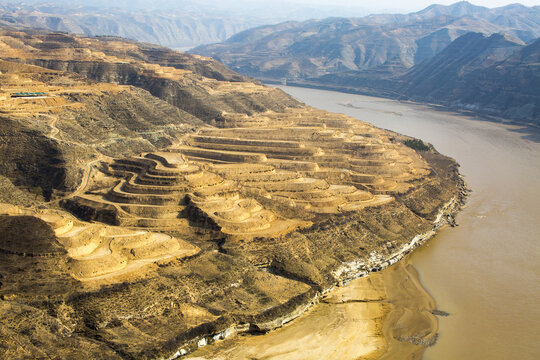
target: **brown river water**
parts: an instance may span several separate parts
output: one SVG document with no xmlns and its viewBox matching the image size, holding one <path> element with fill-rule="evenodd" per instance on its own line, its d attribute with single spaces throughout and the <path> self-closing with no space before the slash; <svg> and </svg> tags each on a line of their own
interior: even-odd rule
<svg viewBox="0 0 540 360">
<path fill-rule="evenodd" d="M 330 297 L 303 316 L 282 328 L 263 336 L 239 336 L 201 349 L 190 357 L 201 359 L 410 359 L 441 360 L 468 359 L 540 359 L 540 130 L 492 122 L 427 106 L 337 92 L 291 87 L 279 87 L 307 104 L 333 112 L 344 113 L 377 126 L 422 139 L 434 145 L 437 150 L 457 160 L 468 185 L 472 190 L 466 206 L 458 216 L 458 227 L 442 229 L 436 237 L 395 266 L 335 290 Z M 439 334 L 437 342 L 425 350 L 410 339 L 432 338 L 437 329 Z M 436 318 L 431 313 L 436 308 L 450 315 Z"/>
</svg>

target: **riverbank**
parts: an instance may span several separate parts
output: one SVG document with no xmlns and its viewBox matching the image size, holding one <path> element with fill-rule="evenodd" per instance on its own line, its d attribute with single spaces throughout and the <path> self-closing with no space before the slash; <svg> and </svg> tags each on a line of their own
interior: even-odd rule
<svg viewBox="0 0 540 360">
<path fill-rule="evenodd" d="M 283 81 L 268 79 L 263 79 L 262 83 L 272 86 L 284 86 L 309 89 L 326 91 L 339 93 L 372 97 L 379 98 L 421 106 L 426 106 L 438 110 L 458 113 L 462 116 L 469 116 L 483 119 L 489 121 L 498 122 L 506 124 L 512 124 L 529 127 L 536 129 L 540 129 L 540 125 L 534 122 L 534 118 L 527 119 L 523 120 L 518 118 L 504 117 L 502 113 L 491 108 L 485 108 L 468 104 L 463 104 L 455 102 L 451 104 L 447 103 L 435 103 L 429 102 L 424 99 L 417 99 L 408 97 L 401 93 L 392 92 L 392 83 L 387 88 L 365 87 L 354 87 L 343 85 L 326 84 L 317 82 L 296 80 L 297 81 L 287 81 L 285 85 Z"/>
<path fill-rule="evenodd" d="M 540 355 L 536 335 L 540 330 L 539 317 L 540 289 L 537 285 L 540 272 L 538 258 L 540 242 L 534 240 L 540 232 L 540 188 L 537 183 L 540 176 L 540 132 L 534 128 L 500 123 L 440 110 L 434 111 L 431 107 L 379 98 L 301 88 L 279 87 L 306 103 L 334 112 L 341 112 L 362 120 L 368 120 L 376 126 L 421 139 L 434 145 L 440 152 L 452 157 L 460 163 L 460 171 L 473 191 L 468 198 L 466 207 L 458 215 L 459 227 L 440 230 L 435 241 L 429 243 L 413 252 L 410 261 L 419 272 L 424 286 L 436 300 L 439 308 L 451 315 L 439 318 L 439 337 L 437 343 L 425 352 L 423 360 L 483 359 L 502 360 L 517 358 L 524 360 L 538 359 Z M 344 103 L 350 103 L 355 107 L 343 107 Z"/>
<path fill-rule="evenodd" d="M 415 236 L 398 250 L 385 257 L 372 255 L 367 263 L 360 260 L 344 264 L 332 274 L 338 281 L 335 285 L 321 290 L 289 312 L 269 321 L 249 326 L 242 325 L 230 327 L 218 333 L 199 337 L 191 341 L 167 359 L 171 360 L 189 354 L 188 358 L 201 359 L 237 359 L 265 357 L 264 352 L 272 353 L 271 359 L 304 359 L 312 357 L 336 358 L 337 354 L 327 353 L 322 356 L 321 351 L 336 348 L 321 345 L 324 341 L 335 340 L 336 334 L 328 338 L 318 332 L 314 334 L 311 322 L 325 314 L 329 326 L 335 325 L 337 318 L 342 319 L 338 336 L 345 346 L 353 341 L 345 334 L 355 334 L 359 332 L 364 336 L 363 340 L 355 339 L 350 359 L 387 359 L 401 358 L 418 358 L 428 346 L 432 345 L 437 339 L 437 325 L 435 301 L 422 286 L 415 270 L 403 259 L 415 249 L 430 240 L 445 225 L 455 226 L 455 216 L 465 203 L 469 192 L 462 178 L 458 193 L 438 211 L 431 230 Z M 301 346 L 312 350 L 300 352 L 297 357 L 293 354 L 298 347 L 296 342 L 286 341 L 299 336 L 309 340 Z M 249 336 L 276 330 L 266 341 L 261 341 L 259 336 Z M 341 309 L 328 310 L 328 304 L 339 304 Z M 395 264 L 393 271 L 380 272 Z M 235 336 L 241 337 L 241 345 L 237 345 Z M 345 359 L 344 355 L 340 350 L 339 359 Z M 282 327 L 296 319 L 290 326 Z M 207 348 L 207 344 L 216 344 Z M 363 304 L 359 309 L 357 304 Z"/>
<path fill-rule="evenodd" d="M 437 340 L 438 324 L 434 299 L 423 289 L 415 269 L 405 259 L 381 272 L 376 272 L 353 281 L 349 284 L 335 289 L 316 306 L 310 309 L 300 318 L 288 325 L 262 336 L 243 336 L 233 337 L 202 348 L 187 357 L 191 359 L 202 360 L 267 359 L 280 360 L 327 359 L 358 360 L 393 359 L 419 359 L 426 348 Z"/>
</svg>

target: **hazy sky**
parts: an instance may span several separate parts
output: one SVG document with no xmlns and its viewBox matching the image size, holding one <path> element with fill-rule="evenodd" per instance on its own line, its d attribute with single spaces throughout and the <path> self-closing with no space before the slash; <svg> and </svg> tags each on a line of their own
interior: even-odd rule
<svg viewBox="0 0 540 360">
<path fill-rule="evenodd" d="M 111 0 L 0 0 L 0 4 L 4 2 L 19 3 L 27 2 L 37 4 L 44 4 L 50 2 L 59 4 L 82 5 L 130 8 L 151 8 L 155 7 L 160 8 L 163 4 L 167 4 L 169 8 L 173 4 L 196 3 L 210 5 L 219 9 L 228 8 L 238 8 L 269 5 L 282 5 L 286 8 L 294 4 L 304 7 L 315 8 L 319 6 L 326 8 L 329 7 L 335 7 L 353 9 L 362 9 L 361 11 L 365 16 L 369 13 L 377 13 L 389 11 L 403 13 L 413 12 L 421 10 L 434 3 L 438 4 L 449 5 L 457 2 L 460 0 L 344 0 Z M 468 0 L 472 4 L 491 8 L 498 7 L 514 3 L 520 3 L 527 6 L 540 5 L 540 0 Z M 267 17 L 273 14 L 266 14 Z"/>
<path fill-rule="evenodd" d="M 370 10 L 393 9 L 401 9 L 409 11 L 418 11 L 432 4 L 439 4 L 448 5 L 458 2 L 458 0 L 376 0 L 378 1 L 366 0 L 292 0 L 291 2 L 307 4 L 315 4 L 338 5 L 359 7 L 363 7 Z M 512 1 L 506 0 L 471 0 L 469 2 L 475 5 L 483 6 L 491 8 L 495 7 L 504 6 L 509 4 L 518 3 L 528 6 L 540 5 L 540 0 L 516 0 Z"/>
</svg>

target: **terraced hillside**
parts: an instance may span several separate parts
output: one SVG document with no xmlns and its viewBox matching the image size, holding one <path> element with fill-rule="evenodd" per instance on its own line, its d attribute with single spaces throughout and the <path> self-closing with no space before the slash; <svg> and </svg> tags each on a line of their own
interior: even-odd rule
<svg viewBox="0 0 540 360">
<path fill-rule="evenodd" d="M 55 249 L 48 249 L 44 244 L 43 248 L 31 243 L 33 239 L 27 238 L 30 243 L 20 242 L 10 237 L 9 231 L 3 243 L 3 250 L 15 254 L 24 254 L 28 256 L 52 256 L 67 255 L 69 273 L 75 279 L 81 281 L 102 281 L 110 277 L 133 272 L 144 266 L 155 262 L 181 258 L 196 254 L 201 250 L 184 241 L 162 233 L 155 233 L 144 231 L 131 231 L 124 228 L 107 226 L 96 223 L 91 224 L 80 221 L 74 217 L 62 211 L 31 211 L 14 207 L 3 206 L 4 212 L 9 215 L 33 217 L 35 221 L 43 221 L 51 229 L 60 246 Z M 7 222 L 14 221 L 10 218 Z"/>
<path fill-rule="evenodd" d="M 202 123 L 199 119 L 159 99 L 140 89 L 108 83 L 93 83 L 73 74 L 0 60 L 0 118 L 0 130 L 3 140 L 0 146 L 3 155 L 0 161 L 0 176 L 5 177 L 23 190 L 39 189 L 40 194 L 49 200 L 55 193 L 70 192 L 77 188 L 91 164 L 102 158 L 113 155 L 132 154 L 142 150 L 150 151 L 172 143 L 183 133 Z"/>
<path fill-rule="evenodd" d="M 111 215 L 107 220 L 124 227 L 137 227 L 175 233 L 187 232 L 189 227 L 207 227 L 213 230 L 221 230 L 224 234 L 240 236 L 267 236 L 293 229 L 300 223 L 288 220 L 279 220 L 273 212 L 266 210 L 255 200 L 240 196 L 238 186 L 231 181 L 227 181 L 215 173 L 206 170 L 200 166 L 185 162 L 181 154 L 171 152 L 161 153 L 153 153 L 126 159 L 119 159 L 108 165 L 106 174 L 123 178 L 120 182 L 103 195 L 97 191 L 79 196 L 66 205 L 83 217 L 90 216 L 109 210 Z M 88 214 L 88 207 L 94 210 Z"/>
<path fill-rule="evenodd" d="M 277 89 L 259 86 L 259 83 L 235 73 L 213 59 L 176 52 L 159 46 L 132 42 L 123 39 L 103 37 L 95 38 L 82 37 L 59 33 L 53 34 L 31 31 L 0 30 L 0 58 L 8 61 L 25 63 L 59 71 L 77 73 L 91 80 L 122 85 L 132 85 L 146 90 L 155 96 L 205 121 L 219 120 L 223 111 L 244 113 L 248 114 L 268 110 L 280 111 L 287 107 L 301 106 L 299 102 Z"/>
<path fill-rule="evenodd" d="M 301 221 L 285 219 L 292 214 L 306 221 L 323 214 L 337 214 L 380 205 L 394 201 L 393 195 L 405 194 L 419 185 L 430 173 L 429 165 L 411 149 L 391 140 L 383 131 L 342 115 L 336 115 L 310 108 L 292 109 L 283 113 L 268 112 L 255 116 L 225 115 L 227 128 L 202 128 L 195 134 L 185 135 L 181 144 L 170 147 L 167 152 L 142 154 L 142 156 L 116 160 L 106 165 L 105 176 L 115 176 L 123 179 L 109 190 L 103 189 L 77 197 L 67 205 L 90 220 L 105 209 L 110 211 L 109 222 L 123 226 L 155 227 L 164 230 L 176 231 L 192 222 L 201 221 L 200 217 L 205 216 L 204 224 L 210 224 L 228 237 L 245 238 L 276 236 L 287 233 L 302 225 Z"/>
<path fill-rule="evenodd" d="M 168 358 L 182 355 L 207 343 L 242 332 L 265 332 L 280 326 L 300 315 L 337 284 L 393 264 L 423 240 L 429 238 L 449 213 L 457 208 L 464 193 L 456 162 L 431 149 L 416 151 L 405 145 L 406 137 L 379 129 L 365 122 L 305 106 L 284 93 L 245 79 L 211 60 L 117 39 L 75 37 L 70 35 L 5 31 L 0 38 L 0 150 L 0 278 L 0 358 Z"/>
</svg>

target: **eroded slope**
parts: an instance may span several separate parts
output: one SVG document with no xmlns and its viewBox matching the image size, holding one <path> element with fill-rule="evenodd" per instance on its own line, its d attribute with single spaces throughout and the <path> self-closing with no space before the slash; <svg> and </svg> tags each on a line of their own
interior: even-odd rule
<svg viewBox="0 0 540 360">
<path fill-rule="evenodd" d="M 239 332 L 269 331 L 300 315 L 334 285 L 382 268 L 396 261 L 434 231 L 444 211 L 459 203 L 462 186 L 456 163 L 430 148 L 420 153 L 402 144 L 406 138 L 351 118 L 303 106 L 283 92 L 235 77 L 229 70 L 221 74 L 212 60 L 162 50 L 151 59 L 146 50 L 149 46 L 113 39 L 81 38 L 63 34 L 4 32 L 0 40 L 2 57 L 12 61 L 0 61 L 2 132 L 2 164 L 3 188 L 18 190 L 1 196 L 5 201 L 30 207 L 3 204 L 0 208 L 0 314 L 5 346 L 0 349 L 2 356 L 15 357 L 20 344 L 32 344 L 22 356 L 98 357 L 96 352 L 122 358 L 156 358 L 180 355 L 206 343 Z M 209 77 L 203 74 L 209 67 L 219 72 Z M 59 345 L 69 337 L 71 351 Z M 180 60 L 191 64 L 189 70 L 179 65 Z M 31 316 L 42 317 L 43 323 L 36 323 Z"/>
</svg>

